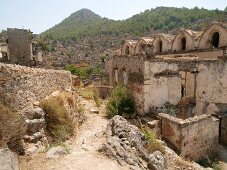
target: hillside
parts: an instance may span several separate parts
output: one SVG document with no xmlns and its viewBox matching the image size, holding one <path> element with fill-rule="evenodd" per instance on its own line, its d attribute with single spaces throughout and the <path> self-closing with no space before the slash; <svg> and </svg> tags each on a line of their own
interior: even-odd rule
<svg viewBox="0 0 227 170">
<path fill-rule="evenodd" d="M 87 37 L 103 35 L 116 35 L 128 33 L 132 35 L 143 35 L 153 30 L 168 31 L 173 29 L 177 29 L 183 27 L 192 28 L 196 30 L 201 28 L 205 26 L 209 23 L 214 20 L 226 20 L 227 16 L 226 12 L 219 10 L 209 10 L 202 8 L 201 9 L 196 7 L 192 9 L 185 8 L 163 7 L 157 7 L 157 8 L 145 11 L 139 14 L 135 15 L 128 19 L 120 21 L 116 21 L 101 17 L 93 12 L 87 9 L 82 9 L 72 14 L 67 18 L 60 23 L 48 30 L 41 34 L 53 40 L 76 40 Z"/>
</svg>

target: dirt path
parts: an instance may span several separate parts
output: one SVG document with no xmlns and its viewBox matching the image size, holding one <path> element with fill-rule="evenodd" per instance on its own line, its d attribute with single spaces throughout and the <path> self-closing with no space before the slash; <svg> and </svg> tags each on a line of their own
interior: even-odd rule
<svg viewBox="0 0 227 170">
<path fill-rule="evenodd" d="M 117 162 L 106 157 L 97 152 L 97 150 L 103 142 L 104 138 L 103 133 L 107 125 L 108 121 L 103 115 L 102 110 L 100 114 L 90 113 L 85 113 L 87 117 L 85 123 L 81 126 L 77 135 L 74 140 L 71 141 L 71 144 L 69 144 L 70 153 L 67 155 L 60 158 L 56 160 L 47 159 L 45 153 L 35 155 L 33 158 L 28 158 L 23 160 L 21 164 L 21 169 L 24 170 L 94 170 L 92 169 L 101 170 L 126 170 L 129 168 L 120 166 Z M 85 108 L 86 112 L 88 112 L 89 108 L 93 107 L 94 103 L 84 100 L 81 102 L 86 106 Z"/>
</svg>

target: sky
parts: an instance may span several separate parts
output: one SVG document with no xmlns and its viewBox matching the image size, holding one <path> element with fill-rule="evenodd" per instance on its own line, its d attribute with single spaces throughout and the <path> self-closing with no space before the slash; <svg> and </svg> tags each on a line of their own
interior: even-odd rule
<svg viewBox="0 0 227 170">
<path fill-rule="evenodd" d="M 154 8 L 158 6 L 175 7 L 183 7 L 192 8 L 196 6 L 200 8 L 202 7 L 208 9 L 217 9 L 223 10 L 227 5 L 227 0 L 1 0 L 0 30 L 8 28 L 20 28 L 29 29 L 34 32 L 38 34 L 50 28 L 59 23 L 64 19 L 74 12 L 83 8 L 89 9 L 101 16 L 111 19 L 119 20 L 126 19 L 136 14 L 144 11 L 148 9 Z"/>
</svg>

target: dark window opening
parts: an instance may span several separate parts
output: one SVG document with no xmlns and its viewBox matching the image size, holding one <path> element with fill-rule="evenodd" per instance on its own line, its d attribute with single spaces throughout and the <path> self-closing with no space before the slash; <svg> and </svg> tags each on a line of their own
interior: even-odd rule
<svg viewBox="0 0 227 170">
<path fill-rule="evenodd" d="M 211 43 L 213 48 L 218 48 L 219 46 L 219 40 L 220 36 L 218 32 L 215 32 L 212 37 L 212 39 Z"/>
<path fill-rule="evenodd" d="M 125 50 L 125 54 L 128 55 L 129 55 L 129 47 L 127 46 Z"/>
<path fill-rule="evenodd" d="M 159 52 L 162 53 L 162 47 L 163 45 L 161 40 L 159 43 Z"/>
<path fill-rule="evenodd" d="M 186 38 L 184 36 L 181 40 L 181 49 L 182 51 L 186 50 Z"/>
<path fill-rule="evenodd" d="M 185 97 L 184 96 L 185 89 L 182 85 L 181 92 L 181 98 Z"/>
</svg>

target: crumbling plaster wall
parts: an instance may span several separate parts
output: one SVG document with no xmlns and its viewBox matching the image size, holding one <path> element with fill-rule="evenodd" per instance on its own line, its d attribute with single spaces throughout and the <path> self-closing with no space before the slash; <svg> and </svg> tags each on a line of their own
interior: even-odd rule
<svg viewBox="0 0 227 170">
<path fill-rule="evenodd" d="M 0 101 L 3 102 L 19 111 L 20 110 L 32 108 L 34 102 L 38 101 L 51 94 L 52 92 L 70 89 L 72 84 L 72 81 L 70 72 L 53 70 L 36 69 L 17 65 L 13 65 L 3 64 L 0 63 Z"/>
<path fill-rule="evenodd" d="M 207 114 L 218 113 L 218 112 L 217 104 L 227 104 L 227 60 L 218 60 L 214 61 L 202 61 L 198 63 L 198 74 L 196 78 L 196 106 L 195 110 L 196 114 Z"/>
<path fill-rule="evenodd" d="M 219 135 L 219 119 L 210 115 L 204 115 L 198 116 L 184 120 L 172 117 L 166 114 L 159 114 L 161 121 L 161 135 L 169 142 L 174 146 L 176 151 L 180 153 L 180 155 L 184 157 L 189 158 L 196 161 L 204 158 L 207 156 L 211 156 L 217 151 Z"/>
<path fill-rule="evenodd" d="M 176 105 L 180 100 L 181 98 L 181 80 L 180 76 L 175 75 L 171 76 L 165 76 L 155 77 L 155 74 L 158 73 L 163 72 L 167 70 L 170 72 L 177 72 L 179 68 L 177 64 L 175 63 L 159 62 L 155 62 L 145 61 L 144 76 L 145 74 L 144 80 L 145 78 L 144 87 L 144 110 L 145 112 L 149 112 L 150 108 L 155 107 L 163 107 L 166 102 L 169 102 Z"/>
<path fill-rule="evenodd" d="M 115 86 L 117 84 L 124 83 L 124 78 L 123 72 L 126 72 L 127 76 L 127 86 L 131 91 L 134 97 L 135 98 L 137 111 L 142 114 L 143 113 L 144 113 L 143 109 L 144 97 L 143 92 L 144 74 L 144 55 L 140 55 L 136 56 L 113 56 L 111 60 L 111 69 L 110 75 L 111 85 Z M 118 71 L 117 70 L 118 75 L 118 82 L 115 82 L 115 73 L 116 68 Z"/>
</svg>

